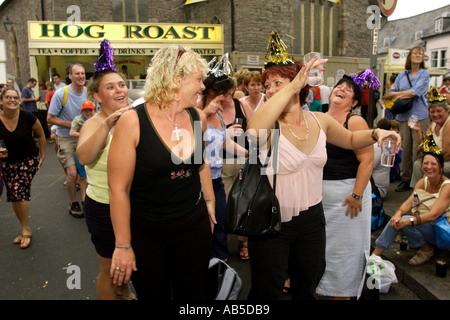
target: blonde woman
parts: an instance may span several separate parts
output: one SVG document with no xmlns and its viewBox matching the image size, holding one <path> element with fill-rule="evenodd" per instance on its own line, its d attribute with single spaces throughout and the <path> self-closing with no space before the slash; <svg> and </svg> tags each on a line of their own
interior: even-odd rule
<svg viewBox="0 0 450 320">
<path fill-rule="evenodd" d="M 127 282 L 131 277 L 139 300 L 204 300 L 209 261 L 211 254 L 211 235 L 215 221 L 215 201 L 209 165 L 203 159 L 205 145 L 202 141 L 203 134 L 207 127 L 206 118 L 202 111 L 195 108 L 198 99 L 205 87 L 203 81 L 207 71 L 206 61 L 193 51 L 177 46 L 170 46 L 157 51 L 148 69 L 144 98 L 145 102 L 122 115 L 117 123 L 108 158 L 108 176 L 110 191 L 111 216 L 116 242 L 110 273 L 114 281 L 119 285 Z"/>
</svg>

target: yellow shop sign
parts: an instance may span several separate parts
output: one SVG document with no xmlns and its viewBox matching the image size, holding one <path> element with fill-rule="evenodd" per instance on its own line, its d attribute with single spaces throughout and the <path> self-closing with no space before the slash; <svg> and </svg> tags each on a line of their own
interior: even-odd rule
<svg viewBox="0 0 450 320">
<path fill-rule="evenodd" d="M 98 39 L 106 38 L 111 41 L 141 42 L 146 41 L 169 42 L 175 41 L 180 42 L 223 43 L 223 26 L 215 24 L 211 25 L 197 24 L 181 24 L 159 23 L 154 24 L 130 23 L 106 23 L 96 22 L 72 24 L 65 22 L 56 22 L 28 21 L 29 41 L 94 41 L 98 42 Z"/>
</svg>

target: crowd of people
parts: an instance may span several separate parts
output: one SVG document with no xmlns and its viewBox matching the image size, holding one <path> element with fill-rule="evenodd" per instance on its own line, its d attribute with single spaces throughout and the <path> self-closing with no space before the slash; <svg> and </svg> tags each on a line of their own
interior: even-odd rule
<svg viewBox="0 0 450 320">
<path fill-rule="evenodd" d="M 234 73 L 227 54 L 209 63 L 192 49 L 174 45 L 157 50 L 148 68 L 143 103 L 129 107 L 125 75 L 114 66 L 114 50 L 105 38 L 101 43 L 94 73 L 87 83 L 83 64 L 73 64 L 69 70 L 70 85 L 61 84 L 59 74 L 47 83 L 45 123 L 37 109 L 33 89 L 37 81 L 31 78 L 21 93 L 7 85 L 0 94 L 0 140 L 4 140 L 8 156 L 1 159 L 1 176 L 10 202 L 21 225 L 21 233 L 12 240 L 23 248 L 30 247 L 32 234 L 28 223 L 31 182 L 45 159 L 46 139 L 54 145 L 58 159 L 65 173 L 69 212 L 73 217 L 85 219 L 99 262 L 97 289 L 99 300 L 135 299 L 128 286 L 131 280 L 139 300 L 206 300 L 209 260 L 214 257 L 227 262 L 229 258 L 229 235 L 225 231 L 227 197 L 252 146 L 267 150 L 273 142 L 270 137 L 261 133 L 279 127 L 276 195 L 280 204 L 281 231 L 279 236 L 270 238 L 238 237 L 240 260 L 250 261 L 251 279 L 250 300 L 280 300 L 286 288 L 295 300 L 314 300 L 320 295 L 336 299 L 358 298 L 361 294 L 366 266 L 370 251 L 372 196 L 375 187 L 382 198 L 386 195 L 392 173 L 390 168 L 380 166 L 380 143 L 385 140 L 395 140 L 396 152 L 401 151 L 399 192 L 413 190 L 423 198 L 426 191 L 436 199 L 421 212 L 413 203 L 413 193 L 401 206 L 384 229 L 372 254 L 379 255 L 391 245 L 400 230 L 407 236 L 411 247 L 420 249 L 409 263 L 415 265 L 425 263 L 433 256 L 434 234 L 433 221 L 450 208 L 448 118 L 448 79 L 438 88 L 429 88 L 429 73 L 424 66 L 424 50 L 419 47 L 412 48 L 406 60 L 405 71 L 390 80 L 385 98 L 385 116 L 374 129 L 354 109 L 365 104 L 364 93 L 378 79 L 372 74 L 362 80 L 357 76 L 344 75 L 332 89 L 322 86 L 310 87 L 307 83 L 308 71 L 314 68 L 322 70 L 327 59 L 314 59 L 305 64 L 291 58 L 278 34 L 274 32 L 269 37 L 267 61 L 263 73 L 242 69 Z M 413 97 L 413 108 L 395 116 L 388 112 L 394 101 Z M 261 161 L 268 160 L 268 179 L 273 182 L 273 156 L 260 152 Z M 81 206 L 77 200 L 77 186 L 81 192 Z M 409 121 L 413 114 L 419 119 L 415 122 Z"/>
</svg>

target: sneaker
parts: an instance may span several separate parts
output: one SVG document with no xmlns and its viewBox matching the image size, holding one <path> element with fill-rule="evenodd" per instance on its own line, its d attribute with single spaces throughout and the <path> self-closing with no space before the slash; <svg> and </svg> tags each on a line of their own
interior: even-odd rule
<svg viewBox="0 0 450 320">
<path fill-rule="evenodd" d="M 69 214 L 70 214 L 74 217 L 78 218 L 82 218 L 84 215 L 84 214 L 78 202 L 78 201 L 75 202 L 70 204 L 69 207 Z"/>
</svg>

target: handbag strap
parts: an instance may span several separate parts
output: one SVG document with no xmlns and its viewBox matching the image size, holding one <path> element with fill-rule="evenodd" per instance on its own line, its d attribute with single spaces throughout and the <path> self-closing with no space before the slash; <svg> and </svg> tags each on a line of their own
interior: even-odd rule
<svg viewBox="0 0 450 320">
<path fill-rule="evenodd" d="M 277 172 L 278 154 L 278 145 L 280 133 L 280 130 L 278 121 L 276 121 L 275 124 L 275 128 L 274 135 L 272 138 L 271 149 L 270 147 L 271 151 L 273 146 L 273 154 L 272 165 L 274 169 L 273 182 L 273 195 L 275 199 L 276 183 Z"/>
<path fill-rule="evenodd" d="M 411 88 L 412 88 L 412 84 L 410 79 L 409 76 L 408 71 L 405 71 L 405 74 L 407 78 Z"/>
<path fill-rule="evenodd" d="M 276 183 L 277 170 L 278 158 L 278 145 L 280 133 L 280 129 L 278 121 L 276 121 L 275 124 L 275 130 L 273 131 L 273 135 L 271 135 L 271 144 L 267 154 L 266 160 L 264 164 L 261 164 L 265 167 L 268 165 L 269 159 L 273 151 L 273 155 L 272 164 L 274 170 L 273 179 L 273 193 L 275 197 Z M 259 147 L 257 150 L 257 155 L 259 158 Z"/>
</svg>

